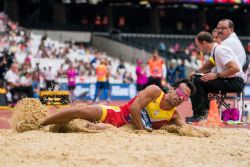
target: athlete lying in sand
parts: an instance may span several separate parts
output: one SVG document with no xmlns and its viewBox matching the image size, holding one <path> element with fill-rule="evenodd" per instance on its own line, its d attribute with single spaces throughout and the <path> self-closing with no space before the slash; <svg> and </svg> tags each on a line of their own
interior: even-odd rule
<svg viewBox="0 0 250 167">
<path fill-rule="evenodd" d="M 167 93 L 164 93 L 158 86 L 152 85 L 149 86 L 142 91 L 135 97 L 126 104 L 122 106 L 91 105 L 83 107 L 74 107 L 62 109 L 61 111 L 55 113 L 48 117 L 43 121 L 41 125 L 44 126 L 52 124 L 60 124 L 65 123 L 78 118 L 86 120 L 93 122 L 100 122 L 102 123 L 89 124 L 89 128 L 98 129 L 104 129 L 110 127 L 110 124 L 117 127 L 120 127 L 126 124 L 131 123 L 135 126 L 136 129 L 141 130 L 146 129 L 144 130 L 152 131 L 152 129 L 159 129 L 165 125 L 170 124 L 174 124 L 178 126 L 187 126 L 187 125 L 176 108 L 178 106 L 189 99 L 189 96 L 195 92 L 195 88 L 192 83 L 188 80 L 181 80 L 174 85 Z M 196 131 L 200 130 L 194 129 Z"/>
</svg>

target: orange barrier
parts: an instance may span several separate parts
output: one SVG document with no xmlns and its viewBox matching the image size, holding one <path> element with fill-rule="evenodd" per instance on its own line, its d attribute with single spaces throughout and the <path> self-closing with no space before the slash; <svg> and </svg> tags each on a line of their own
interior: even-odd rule
<svg viewBox="0 0 250 167">
<path fill-rule="evenodd" d="M 194 122 L 193 125 L 196 125 L 208 127 L 221 127 L 224 125 L 221 123 L 220 114 L 218 108 L 218 106 L 216 100 L 212 99 L 210 102 L 210 108 L 209 108 L 207 120 L 199 122 Z"/>
<path fill-rule="evenodd" d="M 222 125 L 221 122 L 220 116 L 217 103 L 216 100 L 211 100 L 210 103 L 210 107 L 209 109 L 207 121 L 205 125 L 211 127 L 211 126 L 214 127 L 220 126 Z"/>
</svg>

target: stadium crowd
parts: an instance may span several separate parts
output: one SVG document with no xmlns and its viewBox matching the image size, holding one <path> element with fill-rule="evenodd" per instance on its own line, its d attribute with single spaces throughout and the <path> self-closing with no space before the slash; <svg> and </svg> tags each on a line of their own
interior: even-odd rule
<svg viewBox="0 0 250 167">
<path fill-rule="evenodd" d="M 151 74 L 153 66 L 149 59 L 145 65 L 141 59 L 137 60 L 137 66 L 109 56 L 104 52 L 82 44 L 77 45 L 72 42 L 64 43 L 50 39 L 45 32 L 43 35 L 36 35 L 26 29 L 21 27 L 16 23 L 10 20 L 4 13 L 0 13 L 0 87 L 7 90 L 8 101 L 14 102 L 18 99 L 20 95 L 25 95 L 29 97 L 39 97 L 39 90 L 50 90 L 59 89 L 59 83 L 67 81 L 69 90 L 74 90 L 76 83 L 93 83 L 97 82 L 97 88 L 95 95 L 94 101 L 98 101 L 99 93 L 99 89 L 109 89 L 109 83 L 136 83 L 138 91 L 142 89 L 151 82 L 152 78 Z M 204 61 L 208 59 L 208 55 L 201 55 L 195 46 L 194 41 L 182 49 L 178 43 L 165 49 L 164 43 L 160 43 L 157 53 L 160 56 L 167 53 L 175 54 L 184 51 L 188 58 L 182 59 L 165 59 L 161 57 L 161 62 L 158 66 L 164 65 L 160 71 L 160 81 L 163 87 L 168 87 L 178 80 L 185 79 L 187 71 L 186 67 L 191 67 L 194 69 L 198 69 Z M 103 81 L 103 84 L 98 83 Z"/>
<path fill-rule="evenodd" d="M 0 56 L 1 60 L 0 69 L 0 84 L 1 88 L 6 88 L 7 92 L 8 101 L 17 101 L 19 95 L 26 95 L 29 97 L 39 97 L 39 90 L 54 90 L 58 85 L 58 83 L 67 81 L 69 78 L 68 71 L 71 63 L 76 72 L 74 78 L 74 82 L 91 83 L 98 81 L 98 74 L 96 70 L 101 63 L 101 61 L 105 61 L 104 65 L 107 66 L 107 73 L 109 82 L 114 83 L 135 83 L 136 77 L 135 66 L 120 60 L 107 56 L 105 52 L 99 51 L 92 47 L 86 47 L 84 44 L 76 45 L 72 43 L 62 43 L 50 39 L 45 32 L 43 36 L 36 35 L 26 29 L 21 27 L 16 23 L 12 21 L 4 13 L 0 13 L 0 46 L 1 52 Z"/>
</svg>

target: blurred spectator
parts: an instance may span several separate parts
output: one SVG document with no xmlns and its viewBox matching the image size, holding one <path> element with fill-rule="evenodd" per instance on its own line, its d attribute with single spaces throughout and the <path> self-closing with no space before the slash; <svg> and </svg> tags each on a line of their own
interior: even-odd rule
<svg viewBox="0 0 250 167">
<path fill-rule="evenodd" d="M 27 86 L 32 86 L 32 73 L 31 73 L 26 72 L 22 74 L 20 78 L 20 84 Z"/>
<path fill-rule="evenodd" d="M 116 78 L 118 79 L 122 79 L 123 80 L 124 75 L 127 71 L 126 67 L 125 67 L 123 59 L 121 59 L 117 67 L 117 74 Z"/>
<path fill-rule="evenodd" d="M 108 61 L 108 59 L 105 59 L 105 63 L 107 67 L 107 73 L 106 86 L 105 93 L 107 96 L 107 103 L 108 103 L 112 100 L 110 99 L 111 93 L 111 89 L 110 82 L 111 72 L 112 68 L 111 70 L 112 65 L 111 67 L 111 61 Z"/>
<path fill-rule="evenodd" d="M 248 42 L 247 48 L 247 52 L 250 53 L 250 42 Z"/>
<path fill-rule="evenodd" d="M 68 84 L 68 89 L 70 93 L 70 101 L 72 102 L 74 99 L 74 90 L 76 86 L 76 76 L 77 74 L 75 69 L 72 62 L 71 64 L 70 62 L 70 65 L 66 73 L 67 74 Z"/>
<path fill-rule="evenodd" d="M 8 53 L 8 51 L 4 51 L 3 54 L 5 54 L 5 56 L 7 63 L 7 68 L 11 68 L 10 67 L 14 61 L 15 60 L 14 53 Z"/>
<path fill-rule="evenodd" d="M 183 31 L 183 23 L 181 21 L 177 21 L 176 24 L 176 29 L 177 33 L 182 33 Z"/>
<path fill-rule="evenodd" d="M 220 44 L 221 43 L 221 39 L 219 38 L 217 29 L 215 27 L 212 32 L 213 39 L 216 43 Z"/>
<path fill-rule="evenodd" d="M 4 54 L 0 53 L 0 88 L 3 88 L 4 86 L 4 75 L 6 71 L 7 67 L 7 62 Z"/>
<path fill-rule="evenodd" d="M 160 57 L 157 50 L 154 50 L 151 57 L 149 59 L 147 63 L 147 65 L 146 70 L 149 77 L 148 78 L 148 85 L 154 84 L 162 88 L 162 86 L 161 81 L 166 79 L 166 66 L 164 60 L 161 58 Z"/>
<path fill-rule="evenodd" d="M 169 47 L 169 52 L 173 54 L 175 54 L 179 52 L 180 52 L 180 48 L 181 50 L 180 45 L 178 42 L 176 44 Z"/>
<path fill-rule="evenodd" d="M 119 19 L 118 26 L 121 31 L 124 31 L 124 29 L 126 25 L 126 18 L 124 16 L 120 16 Z"/>
<path fill-rule="evenodd" d="M 32 86 L 34 93 L 33 97 L 35 98 L 39 98 L 40 86 L 40 74 L 39 70 L 38 70 L 34 72 L 32 78 Z"/>
<path fill-rule="evenodd" d="M 249 62 L 248 67 L 246 72 L 246 76 L 247 84 L 250 84 L 250 64 Z"/>
<path fill-rule="evenodd" d="M 167 70 L 167 80 L 170 85 L 173 85 L 175 82 L 176 77 L 175 74 L 176 76 L 175 70 L 174 63 L 170 63 L 169 68 Z"/>
<path fill-rule="evenodd" d="M 138 92 L 144 89 L 148 81 L 146 73 L 146 69 L 142 61 L 143 60 L 138 59 L 137 62 L 136 70 L 137 82 L 136 80 L 137 88 L 137 92 Z"/>
<path fill-rule="evenodd" d="M 196 22 L 192 22 L 191 27 L 191 34 L 196 34 L 197 32 L 197 27 L 195 23 Z"/>
<path fill-rule="evenodd" d="M 166 46 L 164 42 L 160 42 L 158 47 L 159 47 L 160 56 L 161 54 L 164 58 L 166 55 Z"/>
<path fill-rule="evenodd" d="M 165 52 L 166 50 L 166 46 L 164 42 L 160 42 L 159 45 L 159 51 L 161 52 Z"/>
<path fill-rule="evenodd" d="M 56 82 L 54 81 L 57 79 L 58 73 L 52 70 L 52 66 L 49 66 L 48 71 L 47 69 L 44 73 L 44 76 L 46 84 L 46 89 L 52 91 L 54 90 Z"/>
<path fill-rule="evenodd" d="M 132 78 L 132 74 L 133 73 L 129 72 L 126 71 L 123 76 L 123 83 L 131 84 L 134 83 L 133 76 Z"/>
<path fill-rule="evenodd" d="M 181 64 L 177 66 L 176 67 L 175 71 L 176 77 L 176 81 L 183 80 L 181 79 L 186 79 L 186 72 L 185 61 L 183 58 L 181 61 Z"/>
<path fill-rule="evenodd" d="M 219 38 L 217 29 L 215 29 L 217 28 L 213 29 L 212 33 L 213 39 L 216 43 L 220 44 L 221 43 L 221 39 Z M 212 68 L 211 71 L 212 72 L 216 72 L 217 70 L 216 71 L 216 66 Z"/>
<path fill-rule="evenodd" d="M 205 31 L 210 32 L 210 27 L 207 23 L 203 23 L 202 25 L 202 29 Z"/>
<path fill-rule="evenodd" d="M 102 26 L 103 24 L 104 31 L 108 31 L 109 23 L 108 16 L 104 16 L 102 22 Z"/>
<path fill-rule="evenodd" d="M 63 77 L 61 76 L 65 75 L 64 64 L 61 64 L 61 65 L 58 71 L 58 76 Z"/>
<path fill-rule="evenodd" d="M 102 24 L 101 19 L 101 18 L 98 14 L 95 18 L 95 22 L 94 22 L 96 26 L 100 26 Z"/>
<path fill-rule="evenodd" d="M 81 20 L 81 24 L 84 26 L 88 25 L 88 18 L 84 16 L 83 16 Z"/>
<path fill-rule="evenodd" d="M 18 64 L 14 63 L 11 66 L 11 67 L 7 72 L 5 76 L 6 81 L 12 96 L 12 101 L 15 102 L 15 100 L 19 100 L 17 99 L 15 99 L 14 96 L 16 92 L 19 93 L 24 93 L 29 97 L 33 97 L 33 91 L 32 87 L 28 81 L 26 82 L 21 83 L 20 80 L 21 82 L 19 75 Z"/>
<path fill-rule="evenodd" d="M 95 102 L 99 102 L 100 96 L 102 91 L 104 91 L 105 92 L 106 87 L 107 89 L 107 71 L 108 73 L 106 63 L 104 59 L 102 59 L 100 65 L 99 64 L 96 68 L 96 79 L 97 77 L 96 88 L 95 95 L 93 101 Z M 107 100 L 107 98 L 108 98 L 106 93 L 105 94 L 105 100 Z"/>
<path fill-rule="evenodd" d="M 121 59 L 119 64 L 117 68 L 117 72 L 122 75 L 126 72 L 126 67 L 125 67 L 123 59 Z"/>
</svg>

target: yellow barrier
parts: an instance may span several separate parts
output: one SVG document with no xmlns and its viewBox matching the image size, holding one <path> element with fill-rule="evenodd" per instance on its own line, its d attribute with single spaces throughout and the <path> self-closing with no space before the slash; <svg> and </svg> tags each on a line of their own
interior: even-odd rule
<svg viewBox="0 0 250 167">
<path fill-rule="evenodd" d="M 69 92 L 67 91 L 41 91 L 40 94 L 40 100 L 43 104 L 50 105 L 64 105 L 69 103 Z"/>
<path fill-rule="evenodd" d="M 0 88 L 0 94 L 6 94 L 6 89 Z"/>
</svg>

